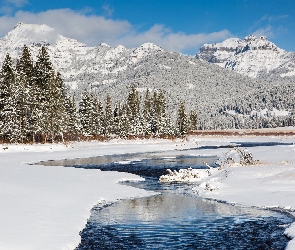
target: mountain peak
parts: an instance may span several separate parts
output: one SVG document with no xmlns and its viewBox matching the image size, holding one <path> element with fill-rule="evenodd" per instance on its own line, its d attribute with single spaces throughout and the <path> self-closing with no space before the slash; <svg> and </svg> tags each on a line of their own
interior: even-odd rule
<svg viewBox="0 0 295 250">
<path fill-rule="evenodd" d="M 25 24 L 22 22 L 18 22 L 14 28 L 15 29 Z"/>
<path fill-rule="evenodd" d="M 210 44 L 204 44 L 200 49 L 196 56 L 196 58 L 208 61 L 208 62 L 215 63 L 222 67 L 229 68 L 247 76 L 256 77 L 261 73 L 267 73 L 277 68 L 282 65 L 287 61 L 289 61 L 289 52 L 279 48 L 273 43 L 268 40 L 266 36 L 262 36 L 258 37 L 254 35 L 247 35 L 244 39 L 232 38 L 226 40 L 220 43 Z"/>
<path fill-rule="evenodd" d="M 251 35 L 246 36 L 244 39 L 245 42 L 257 41 L 261 40 L 262 41 L 268 41 L 267 37 L 265 36 L 256 37 L 256 36 L 251 34 Z"/>
<path fill-rule="evenodd" d="M 38 43 L 39 44 L 56 44 L 57 42 L 62 36 L 57 33 L 54 29 L 44 24 L 41 25 L 37 24 L 27 24 L 22 22 L 18 22 L 14 29 L 7 34 L 3 39 L 4 40 L 9 43 L 10 43 L 10 46 L 17 47 L 22 47 L 24 44 L 31 45 Z"/>
<path fill-rule="evenodd" d="M 27 24 L 22 22 L 18 22 L 12 31 L 8 33 L 22 32 L 26 31 L 39 32 L 50 32 L 55 30 L 47 25 L 43 24 Z"/>
</svg>

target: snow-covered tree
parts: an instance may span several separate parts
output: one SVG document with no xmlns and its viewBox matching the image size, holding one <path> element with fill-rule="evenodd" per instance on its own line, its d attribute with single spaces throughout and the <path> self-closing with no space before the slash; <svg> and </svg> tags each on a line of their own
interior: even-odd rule
<svg viewBox="0 0 295 250">
<path fill-rule="evenodd" d="M 149 89 L 147 88 L 144 100 L 143 106 L 143 110 L 142 114 L 143 118 L 142 124 L 143 122 L 143 131 L 145 135 L 151 135 L 152 133 L 152 100 Z"/>
<path fill-rule="evenodd" d="M 15 89 L 16 109 L 19 118 L 20 130 L 20 141 L 23 142 L 28 140 L 27 136 L 32 133 L 29 122 L 32 110 L 33 97 L 32 84 L 32 80 L 34 67 L 33 62 L 29 48 L 24 44 L 23 52 L 21 56 L 18 60 L 16 66 L 16 85 Z"/>
<path fill-rule="evenodd" d="M 105 109 L 103 123 L 104 131 L 103 129 L 104 136 L 108 136 L 111 135 L 114 129 L 113 124 L 114 126 L 114 119 L 112 107 L 111 101 L 111 97 L 108 95 L 107 95 L 105 103 Z"/>
<path fill-rule="evenodd" d="M 191 110 L 190 112 L 189 119 L 189 124 L 188 131 L 192 131 L 197 129 L 198 123 L 198 118 L 197 114 L 195 110 Z"/>
<path fill-rule="evenodd" d="M 140 101 L 138 92 L 135 87 L 136 86 L 132 86 L 131 91 L 130 89 L 129 94 L 127 99 L 128 113 L 128 117 L 130 124 L 130 134 L 135 135 L 139 135 L 143 133 L 142 120 L 140 109 Z"/>
<path fill-rule="evenodd" d="M 82 98 L 79 104 L 79 108 L 78 112 L 79 114 L 81 127 L 81 131 L 84 136 L 89 136 L 92 134 L 93 114 L 93 109 L 91 97 L 89 92 L 85 91 L 84 91 L 82 95 Z"/>
<path fill-rule="evenodd" d="M 0 74 L 0 131 L 2 140 L 6 141 L 10 141 L 14 142 L 19 140 L 20 136 L 20 128 L 19 119 L 16 108 L 16 100 L 15 98 L 17 94 L 16 83 L 15 71 L 14 71 L 11 58 L 9 54 L 7 54 L 2 67 Z"/>
<path fill-rule="evenodd" d="M 180 135 L 183 135 L 187 133 L 188 129 L 188 122 L 187 115 L 185 110 L 185 106 L 182 100 L 181 100 L 179 104 L 177 119 L 177 128 Z"/>
</svg>

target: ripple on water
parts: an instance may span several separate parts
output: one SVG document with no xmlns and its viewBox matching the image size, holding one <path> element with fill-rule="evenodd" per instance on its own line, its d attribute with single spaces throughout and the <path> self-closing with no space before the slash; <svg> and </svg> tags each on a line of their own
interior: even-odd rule
<svg viewBox="0 0 295 250">
<path fill-rule="evenodd" d="M 286 216 L 269 211 L 250 208 L 243 208 L 201 199 L 201 198 L 180 194 L 175 194 L 165 193 L 161 195 L 143 198 L 128 200 L 123 200 L 104 207 L 93 210 L 91 217 L 86 227 L 81 234 L 82 240 L 78 249 L 284 249 L 288 241 L 283 235 L 285 225 L 293 221 Z"/>
<path fill-rule="evenodd" d="M 191 191 L 191 185 L 173 184 L 165 185 L 158 183 L 158 177 L 166 172 L 167 167 L 177 171 L 181 168 L 204 168 L 204 160 L 211 165 L 217 160 L 213 157 L 202 157 L 189 155 L 193 150 L 189 152 L 181 151 L 178 156 L 175 152 L 168 154 L 134 154 L 61 161 L 60 165 L 70 165 L 81 168 L 97 168 L 103 170 L 128 172 L 138 174 L 145 177 L 147 181 L 124 183 L 135 187 L 161 192 L 161 195 L 129 200 L 122 200 L 112 204 L 98 206 L 93 209 L 89 220 L 85 228 L 81 233 L 81 244 L 76 248 L 82 250 L 101 249 L 206 249 L 285 249 L 288 241 L 283 234 L 286 227 L 294 220 L 285 215 L 269 211 L 250 208 L 244 208 L 202 199 L 193 195 Z M 59 162 L 51 162 L 47 164 L 56 164 Z"/>
</svg>

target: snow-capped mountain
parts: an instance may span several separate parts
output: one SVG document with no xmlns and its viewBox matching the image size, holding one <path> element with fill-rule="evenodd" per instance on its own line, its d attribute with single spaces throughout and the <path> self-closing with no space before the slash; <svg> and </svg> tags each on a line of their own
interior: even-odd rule
<svg viewBox="0 0 295 250">
<path fill-rule="evenodd" d="M 263 119 L 270 119 L 273 110 L 284 111 L 287 117 L 295 112 L 291 112 L 294 107 L 293 94 L 295 90 L 295 81 L 281 85 L 270 84 L 262 78 L 251 78 L 207 62 L 214 62 L 225 67 L 233 68 L 238 72 L 245 72 L 244 75 L 261 76 L 264 71 L 277 73 L 273 74 L 281 79 L 290 78 L 295 71 L 294 54 L 287 52 L 278 48 L 264 37 L 258 38 L 251 36 L 243 40 L 237 39 L 229 39 L 222 43 L 211 45 L 204 45 L 197 57 L 203 60 L 168 51 L 152 43 L 145 43 L 136 48 L 130 49 L 120 46 L 112 47 L 104 43 L 94 47 L 89 47 L 73 39 L 67 38 L 59 34 L 53 29 L 45 25 L 39 25 L 18 23 L 15 28 L 0 40 L 0 65 L 8 52 L 15 62 L 22 53 L 24 44 L 30 48 L 34 61 L 42 45 L 46 46 L 55 69 L 60 72 L 65 82 L 70 88 L 69 93 L 73 91 L 78 99 L 82 91 L 90 88 L 98 94 L 103 101 L 108 93 L 112 98 L 112 103 L 120 101 L 126 97 L 131 86 L 136 86 L 137 90 L 144 94 L 146 88 L 153 90 L 162 90 L 167 99 L 167 104 L 172 116 L 176 116 L 179 100 L 184 100 L 188 109 L 195 109 L 198 114 L 199 124 L 202 129 L 242 127 L 253 127 L 263 123 Z M 281 121 L 276 120 L 275 124 Z"/>
<path fill-rule="evenodd" d="M 48 49 L 51 60 L 54 66 L 63 76 L 66 82 L 71 83 L 74 88 L 79 80 L 79 79 L 91 75 L 91 80 L 87 77 L 87 83 L 95 84 L 106 83 L 103 79 L 105 75 L 112 74 L 118 74 L 118 72 L 123 71 L 130 65 L 134 65 L 139 61 L 153 53 L 164 51 L 160 47 L 151 43 L 146 43 L 135 49 L 128 49 L 120 45 L 114 48 L 104 43 L 96 47 L 88 47 L 84 44 L 73 39 L 67 38 L 59 34 L 52 28 L 46 25 L 42 25 L 18 23 L 13 30 L 8 33 L 4 38 L 0 39 L 0 63 L 8 52 L 15 61 L 21 54 L 25 44 L 30 48 L 33 58 L 35 59 L 41 46 L 45 45 Z M 92 76 L 97 75 L 97 77 Z"/>
<path fill-rule="evenodd" d="M 200 49 L 196 56 L 196 58 L 208 61 L 208 62 L 217 64 L 222 67 L 231 69 L 246 76 L 255 77 L 263 77 L 274 74 L 281 77 L 295 76 L 295 53 L 286 51 L 278 47 L 264 36 L 258 37 L 251 35 L 243 39 L 233 38 L 228 39 L 220 43 L 210 44 L 204 44 Z"/>
</svg>

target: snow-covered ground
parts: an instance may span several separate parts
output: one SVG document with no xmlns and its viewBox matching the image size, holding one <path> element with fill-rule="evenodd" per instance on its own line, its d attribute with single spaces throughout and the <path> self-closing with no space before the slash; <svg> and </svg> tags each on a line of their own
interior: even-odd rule
<svg viewBox="0 0 295 250">
<path fill-rule="evenodd" d="M 105 172 L 98 170 L 30 165 L 26 164 L 45 160 L 83 158 L 95 156 L 125 153 L 164 151 L 166 150 L 195 148 L 204 145 L 224 145 L 230 142 L 246 141 L 263 142 L 290 142 L 295 143 L 295 137 L 278 137 L 190 137 L 188 142 L 174 142 L 166 140 L 111 141 L 106 143 L 96 142 L 75 143 L 67 145 L 1 145 L 0 150 L 0 226 L 0 249 L 74 249 L 80 242 L 79 232 L 83 229 L 90 214 L 91 208 L 101 200 L 113 201 L 117 199 L 139 196 L 152 195 L 152 193 L 131 187 L 117 184 L 121 180 L 137 180 L 141 178 L 132 174 L 113 172 Z M 295 145 L 284 146 L 258 147 L 248 149 L 253 155 L 254 159 L 259 160 L 259 164 L 252 166 L 235 166 L 213 172 L 211 176 L 202 175 L 201 186 L 195 186 L 201 196 L 244 206 L 271 207 L 279 207 L 292 212 L 295 208 Z M 216 155 L 222 158 L 229 149 L 214 149 L 191 150 L 188 154 L 197 155 Z M 291 237 L 295 237 L 295 223 L 285 231 Z M 287 249 L 295 249 L 295 241 L 290 241 Z"/>
<path fill-rule="evenodd" d="M 101 200 L 113 201 L 124 198 L 151 195 L 147 191 L 117 184 L 121 180 L 137 180 L 142 178 L 131 174 L 114 172 L 105 172 L 97 170 L 44 166 L 28 165 L 27 163 L 37 162 L 41 160 L 46 160 L 70 158 L 82 158 L 101 155 L 153 151 L 159 151 L 177 148 L 184 148 L 185 145 L 165 140 L 153 141 L 134 141 L 130 142 L 116 141 L 105 143 L 76 143 L 66 146 L 61 144 L 53 145 L 0 145 L 0 249 L 31 249 L 43 249 L 74 249 L 80 242 L 79 232 L 84 228 L 89 217 L 91 208 Z"/>
<path fill-rule="evenodd" d="M 221 200 L 233 204 L 244 206 L 253 206 L 265 208 L 277 208 L 286 210 L 295 216 L 295 141 L 295 137 L 255 137 L 212 137 L 190 138 L 201 146 L 228 145 L 231 141 L 233 145 L 239 142 L 266 142 L 293 143 L 293 145 L 266 146 L 242 148 L 253 154 L 253 160 L 258 160 L 256 164 L 245 166 L 233 163 L 229 164 L 225 163 L 223 168 L 209 170 L 211 175 L 208 175 L 208 170 L 183 170 L 178 173 L 171 173 L 166 176 L 163 176 L 160 180 L 169 182 L 169 179 L 179 181 L 183 178 L 183 181 L 196 181 L 195 191 L 202 197 L 217 200 Z M 217 155 L 220 159 L 225 158 L 230 149 L 226 148 L 220 148 L 218 149 L 206 149 L 194 152 L 201 155 Z M 291 238 L 295 238 L 295 222 L 284 233 Z M 295 240 L 291 240 L 288 245 L 287 249 L 295 249 Z"/>
</svg>

